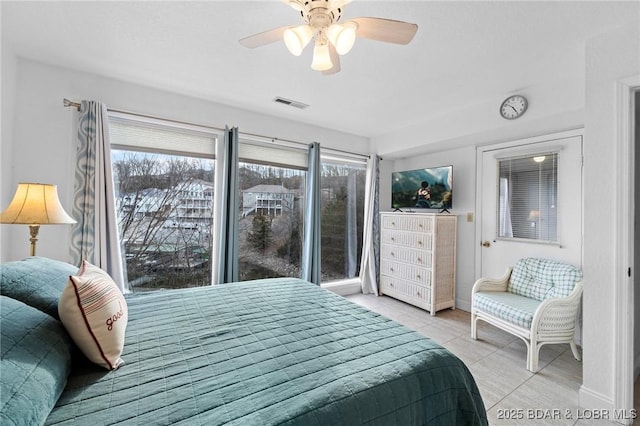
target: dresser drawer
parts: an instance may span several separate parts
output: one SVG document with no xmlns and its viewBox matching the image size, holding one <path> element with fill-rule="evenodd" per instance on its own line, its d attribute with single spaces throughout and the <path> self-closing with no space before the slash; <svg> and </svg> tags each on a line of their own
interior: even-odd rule
<svg viewBox="0 0 640 426">
<path fill-rule="evenodd" d="M 383 229 L 400 230 L 418 232 L 432 232 L 434 227 L 434 217 L 415 215 L 409 215 L 382 216 L 381 224 Z"/>
<path fill-rule="evenodd" d="M 381 244 L 395 245 L 417 249 L 422 250 L 432 250 L 433 235 L 429 234 L 412 232 L 383 230 L 381 234 Z"/>
<path fill-rule="evenodd" d="M 420 286 L 392 277 L 382 275 L 380 285 L 381 293 L 396 297 L 399 296 L 405 296 L 400 298 L 410 302 L 420 302 L 419 305 L 424 306 L 429 306 L 431 303 L 431 296 L 430 289 Z"/>
<path fill-rule="evenodd" d="M 381 256 L 382 258 L 411 264 L 416 266 L 430 268 L 432 267 L 432 252 L 425 250 L 417 250 L 389 244 L 382 244 L 381 249 Z"/>
<path fill-rule="evenodd" d="M 431 284 L 431 271 L 426 268 L 411 265 L 389 260 L 385 260 L 384 262 L 381 262 L 381 274 L 385 274 L 407 280 L 411 281 L 417 284 L 429 287 Z"/>
</svg>

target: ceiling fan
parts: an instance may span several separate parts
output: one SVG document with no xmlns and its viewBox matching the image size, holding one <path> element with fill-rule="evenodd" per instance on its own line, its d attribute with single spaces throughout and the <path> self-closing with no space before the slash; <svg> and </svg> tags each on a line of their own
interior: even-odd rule
<svg viewBox="0 0 640 426">
<path fill-rule="evenodd" d="M 408 44 L 413 38 L 418 28 L 416 24 L 400 21 L 381 18 L 365 17 L 351 19 L 342 23 L 338 23 L 341 17 L 343 6 L 352 0 L 280 0 L 300 12 L 305 24 L 300 25 L 280 27 L 246 37 L 238 41 L 245 47 L 254 48 L 282 40 L 293 55 L 299 56 L 312 39 L 315 41 L 311 68 L 326 74 L 333 74 L 340 71 L 339 55 L 343 55 L 349 52 L 353 46 L 357 37 L 397 44 Z"/>
</svg>

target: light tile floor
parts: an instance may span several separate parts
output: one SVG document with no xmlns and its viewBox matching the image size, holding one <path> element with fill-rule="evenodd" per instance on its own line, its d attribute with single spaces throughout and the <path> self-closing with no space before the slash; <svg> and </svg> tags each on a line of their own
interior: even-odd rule
<svg viewBox="0 0 640 426">
<path fill-rule="evenodd" d="M 355 294 L 346 298 L 371 310 L 394 320 L 431 338 L 448 349 L 464 361 L 476 380 L 485 404 L 490 425 L 619 425 L 615 422 L 592 418 L 600 414 L 578 408 L 578 393 L 582 380 L 582 364 L 574 359 L 569 345 L 547 345 L 542 347 L 540 354 L 539 370 L 535 375 L 526 369 L 526 346 L 520 339 L 482 322 L 478 323 L 478 340 L 470 339 L 470 313 L 459 310 L 442 310 L 432 317 L 428 312 L 386 296 Z"/>
</svg>

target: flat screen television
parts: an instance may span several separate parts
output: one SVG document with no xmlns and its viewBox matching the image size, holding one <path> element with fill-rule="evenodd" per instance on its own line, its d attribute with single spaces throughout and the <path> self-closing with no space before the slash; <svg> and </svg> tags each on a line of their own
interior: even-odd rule
<svg viewBox="0 0 640 426">
<path fill-rule="evenodd" d="M 399 210 L 424 209 L 436 209 L 443 211 L 452 208 L 452 183 L 453 165 L 427 168 L 406 171 L 392 172 L 392 208 Z"/>
</svg>

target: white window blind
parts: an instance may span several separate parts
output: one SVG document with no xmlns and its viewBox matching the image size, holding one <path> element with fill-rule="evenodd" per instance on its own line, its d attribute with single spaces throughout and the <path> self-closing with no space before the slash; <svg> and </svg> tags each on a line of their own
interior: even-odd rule
<svg viewBox="0 0 640 426">
<path fill-rule="evenodd" d="M 109 126 L 112 146 L 117 149 L 125 149 L 152 152 L 180 154 L 198 157 L 215 158 L 215 146 L 218 135 L 211 130 L 197 126 L 185 124 L 172 124 L 160 120 L 144 119 L 117 113 L 109 113 Z"/>
<path fill-rule="evenodd" d="M 367 157 L 361 155 L 357 156 L 353 155 L 327 154 L 321 154 L 321 163 L 339 164 L 346 165 L 361 166 L 366 167 L 367 163 Z"/>
<path fill-rule="evenodd" d="M 558 237 L 557 228 L 557 166 L 558 152 L 551 152 L 499 160 L 499 192 L 500 196 L 498 202 L 499 236 L 505 238 L 514 238 L 529 239 L 556 242 Z"/>
<path fill-rule="evenodd" d="M 252 163 L 304 170 L 308 169 L 308 150 L 303 147 L 294 147 L 279 145 L 270 146 L 265 144 L 256 143 L 241 139 L 239 146 L 239 160 Z"/>
</svg>

